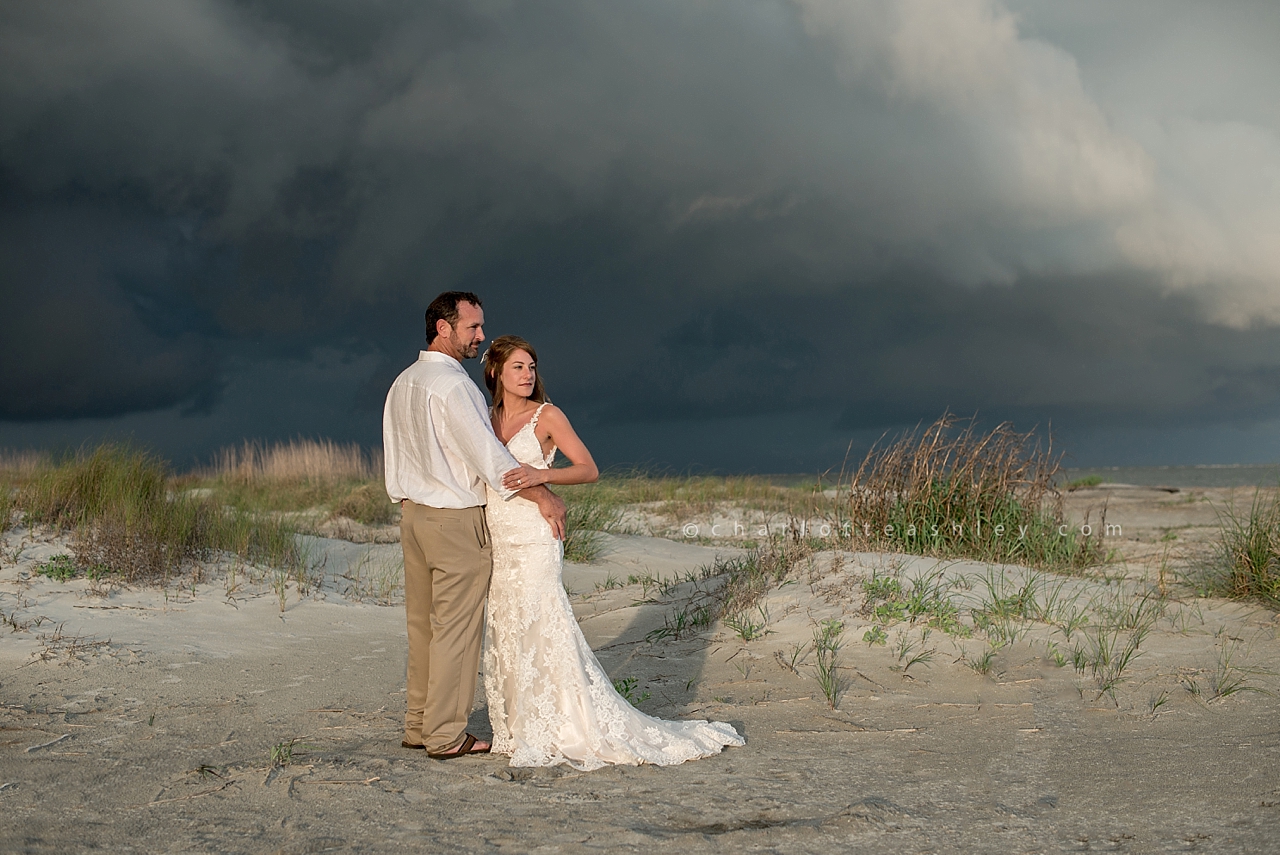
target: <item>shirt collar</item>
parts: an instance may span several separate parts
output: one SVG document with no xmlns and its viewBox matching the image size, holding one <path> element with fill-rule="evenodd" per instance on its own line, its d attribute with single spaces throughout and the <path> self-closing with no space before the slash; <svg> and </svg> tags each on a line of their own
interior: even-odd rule
<svg viewBox="0 0 1280 855">
<path fill-rule="evenodd" d="M 460 361 L 439 351 L 421 350 L 419 353 L 419 361 L 426 361 L 439 363 L 454 366 L 463 371 Z"/>
</svg>

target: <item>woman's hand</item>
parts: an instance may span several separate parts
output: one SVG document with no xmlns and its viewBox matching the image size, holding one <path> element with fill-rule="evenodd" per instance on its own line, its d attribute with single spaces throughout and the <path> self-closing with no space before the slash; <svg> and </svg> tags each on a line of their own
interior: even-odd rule
<svg viewBox="0 0 1280 855">
<path fill-rule="evenodd" d="M 522 490 L 541 485 L 547 482 L 547 471 L 522 464 L 521 466 L 504 474 L 503 479 L 504 488 L 512 490 Z"/>
</svg>

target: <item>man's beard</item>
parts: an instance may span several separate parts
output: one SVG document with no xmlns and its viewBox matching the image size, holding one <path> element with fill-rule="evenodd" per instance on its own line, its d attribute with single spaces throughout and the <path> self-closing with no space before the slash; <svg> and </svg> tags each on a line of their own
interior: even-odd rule
<svg viewBox="0 0 1280 855">
<path fill-rule="evenodd" d="M 479 343 L 475 342 L 468 344 L 463 344 L 459 338 L 454 337 L 453 342 L 455 348 L 461 355 L 465 359 L 475 358 L 478 354 Z"/>
</svg>

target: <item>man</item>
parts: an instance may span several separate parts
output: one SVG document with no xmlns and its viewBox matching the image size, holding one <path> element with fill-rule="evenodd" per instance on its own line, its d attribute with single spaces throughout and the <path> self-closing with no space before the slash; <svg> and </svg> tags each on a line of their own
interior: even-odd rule
<svg viewBox="0 0 1280 855">
<path fill-rule="evenodd" d="M 430 758 L 445 759 L 489 752 L 489 745 L 464 732 L 476 689 L 484 611 L 492 564 L 488 532 L 484 516 L 485 484 L 506 500 L 517 494 L 535 502 L 559 539 L 564 535 L 565 505 L 544 486 L 514 492 L 503 487 L 503 475 L 522 468 L 493 434 L 482 395 L 459 362 L 476 356 L 484 337 L 482 301 L 473 293 L 445 292 L 432 301 L 426 312 L 427 350 L 420 352 L 418 361 L 400 374 L 389 391 L 384 410 L 385 481 L 389 498 L 402 504 L 401 539 L 405 571 L 405 596 L 409 650 L 403 747 L 426 750 Z"/>
</svg>

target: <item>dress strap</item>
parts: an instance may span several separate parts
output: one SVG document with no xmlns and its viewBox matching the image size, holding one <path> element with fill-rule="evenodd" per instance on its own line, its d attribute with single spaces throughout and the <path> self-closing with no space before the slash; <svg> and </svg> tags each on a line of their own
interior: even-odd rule
<svg viewBox="0 0 1280 855">
<path fill-rule="evenodd" d="M 547 406 L 549 402 L 543 402 L 536 410 L 529 423 L 531 429 L 536 430 L 538 420 L 543 409 Z"/>
</svg>

